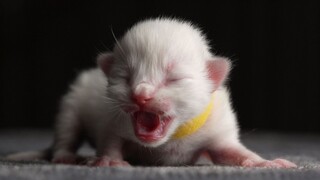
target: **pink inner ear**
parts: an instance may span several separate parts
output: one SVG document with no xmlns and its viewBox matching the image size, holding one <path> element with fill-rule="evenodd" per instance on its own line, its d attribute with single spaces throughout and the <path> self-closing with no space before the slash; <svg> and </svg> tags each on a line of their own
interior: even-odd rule
<svg viewBox="0 0 320 180">
<path fill-rule="evenodd" d="M 104 54 L 100 54 L 97 59 L 97 63 L 100 68 L 106 75 L 110 73 L 109 72 L 111 68 L 111 66 L 114 60 L 113 59 L 113 54 L 111 53 L 102 53 Z"/>
<path fill-rule="evenodd" d="M 223 84 L 223 83 L 227 77 L 230 70 L 230 62 L 226 58 L 222 58 L 218 57 L 220 58 L 214 58 L 216 59 L 207 61 L 207 66 L 209 77 L 212 80 L 214 84 L 214 90 L 216 90 L 219 86 Z"/>
</svg>

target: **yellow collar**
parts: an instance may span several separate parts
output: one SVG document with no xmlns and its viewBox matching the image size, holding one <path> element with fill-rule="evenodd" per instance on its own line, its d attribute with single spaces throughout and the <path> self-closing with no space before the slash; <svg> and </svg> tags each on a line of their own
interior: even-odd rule
<svg viewBox="0 0 320 180">
<path fill-rule="evenodd" d="M 174 139 L 178 139 L 189 135 L 193 133 L 199 129 L 201 127 L 202 127 L 208 118 L 210 114 L 213 107 L 213 94 L 210 102 L 203 112 L 199 115 L 183 124 L 179 127 L 173 135 L 172 138 Z"/>
</svg>

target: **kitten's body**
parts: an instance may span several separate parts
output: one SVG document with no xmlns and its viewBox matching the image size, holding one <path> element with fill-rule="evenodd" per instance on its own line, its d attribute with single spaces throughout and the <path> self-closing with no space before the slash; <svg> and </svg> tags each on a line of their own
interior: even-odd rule
<svg viewBox="0 0 320 180">
<path fill-rule="evenodd" d="M 102 166 L 127 165 L 126 159 L 131 163 L 135 163 L 147 165 L 188 165 L 193 164 L 202 152 L 208 152 L 213 162 L 220 164 L 246 166 L 295 167 L 293 163 L 280 159 L 272 161 L 267 161 L 245 148 L 239 141 L 237 122 L 229 100 L 229 93 L 223 83 L 227 76 L 230 68 L 230 63 L 227 59 L 213 55 L 210 51 L 206 40 L 199 30 L 189 23 L 171 19 L 151 19 L 139 23 L 129 30 L 116 45 L 112 53 L 104 53 L 98 57 L 99 68 L 83 72 L 72 86 L 70 91 L 63 99 L 58 119 L 53 150 L 53 162 L 62 163 L 71 163 L 75 162 L 78 146 L 85 136 L 96 147 L 98 158 L 89 164 Z M 210 102 L 213 93 L 213 108 L 204 125 L 196 131 L 181 138 L 174 138 L 173 135 L 179 127 L 188 122 L 203 111 Z"/>
<path fill-rule="evenodd" d="M 125 159 L 129 159 L 139 164 L 158 165 L 189 165 L 194 163 L 196 156 L 200 155 L 200 151 L 205 150 L 207 146 L 214 144 L 227 143 L 238 143 L 238 130 L 235 118 L 229 103 L 228 91 L 224 88 L 220 88 L 214 92 L 214 108 L 209 118 L 203 126 L 195 133 L 187 137 L 181 139 L 171 140 L 164 144 L 156 148 L 142 146 L 139 144 L 134 143 L 129 140 L 124 140 L 124 145 L 123 147 Z M 89 138 L 89 140 L 93 146 L 98 147 L 98 139 L 102 138 L 101 132 L 109 134 L 102 139 L 107 141 L 117 139 L 120 137 L 126 138 L 128 129 L 120 123 L 109 117 L 113 117 L 112 113 L 104 111 L 109 108 L 105 98 L 104 98 L 107 86 L 107 79 L 100 69 L 92 69 L 82 73 L 78 78 L 76 82 L 72 85 L 70 93 L 65 96 L 62 107 L 62 115 L 65 112 L 76 111 L 75 117 L 77 123 L 81 124 L 81 133 L 85 133 L 85 138 Z M 58 124 L 57 131 L 64 129 L 65 124 L 72 123 L 69 118 L 61 118 Z M 59 134 L 67 134 L 70 132 L 59 132 Z M 73 127 L 78 127 L 75 124 L 69 125 Z"/>
</svg>

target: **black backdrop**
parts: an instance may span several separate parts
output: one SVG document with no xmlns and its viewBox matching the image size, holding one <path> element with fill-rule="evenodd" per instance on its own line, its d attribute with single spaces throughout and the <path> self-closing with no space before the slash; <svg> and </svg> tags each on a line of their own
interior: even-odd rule
<svg viewBox="0 0 320 180">
<path fill-rule="evenodd" d="M 192 3 L 184 1 L 117 1 L 99 0 L 93 1 L 37 0 L 0 0 L 0 16 L 1 70 L 0 83 L 1 95 L 0 128 L 31 127 L 48 127 L 52 126 L 59 99 L 79 71 L 95 65 L 95 57 L 98 52 L 111 49 L 114 42 L 110 29 L 119 37 L 126 29 L 139 20 L 149 17 L 165 16 L 178 17 L 192 21 L 202 27 L 213 45 L 213 51 L 220 55 L 231 57 L 234 63 L 230 84 L 234 105 L 238 115 L 241 127 L 248 130 L 276 130 L 287 131 L 320 132 L 319 101 L 319 92 L 320 8 L 320 1 L 301 1 L 297 2 L 289 1 L 212 1 L 211 3 L 196 1 Z"/>
</svg>

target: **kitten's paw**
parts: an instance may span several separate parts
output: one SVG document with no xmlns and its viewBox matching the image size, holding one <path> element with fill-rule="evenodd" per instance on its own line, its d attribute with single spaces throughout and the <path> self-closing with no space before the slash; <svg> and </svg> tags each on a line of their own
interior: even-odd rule
<svg viewBox="0 0 320 180">
<path fill-rule="evenodd" d="M 104 157 L 99 157 L 88 161 L 87 164 L 87 165 L 91 166 L 102 167 L 118 166 L 129 166 L 131 165 L 127 162 L 123 160 L 119 159 L 113 159 L 107 156 L 102 156 Z"/>
<path fill-rule="evenodd" d="M 263 160 L 257 161 L 250 159 L 246 159 L 248 160 L 244 160 L 240 165 L 244 167 L 258 167 L 275 168 L 296 168 L 297 166 L 297 165 L 287 160 L 283 159 L 267 160 Z"/>
<path fill-rule="evenodd" d="M 52 163 L 61 164 L 78 164 L 78 156 L 72 153 L 62 152 L 60 153 L 55 153 L 51 161 Z"/>
</svg>

